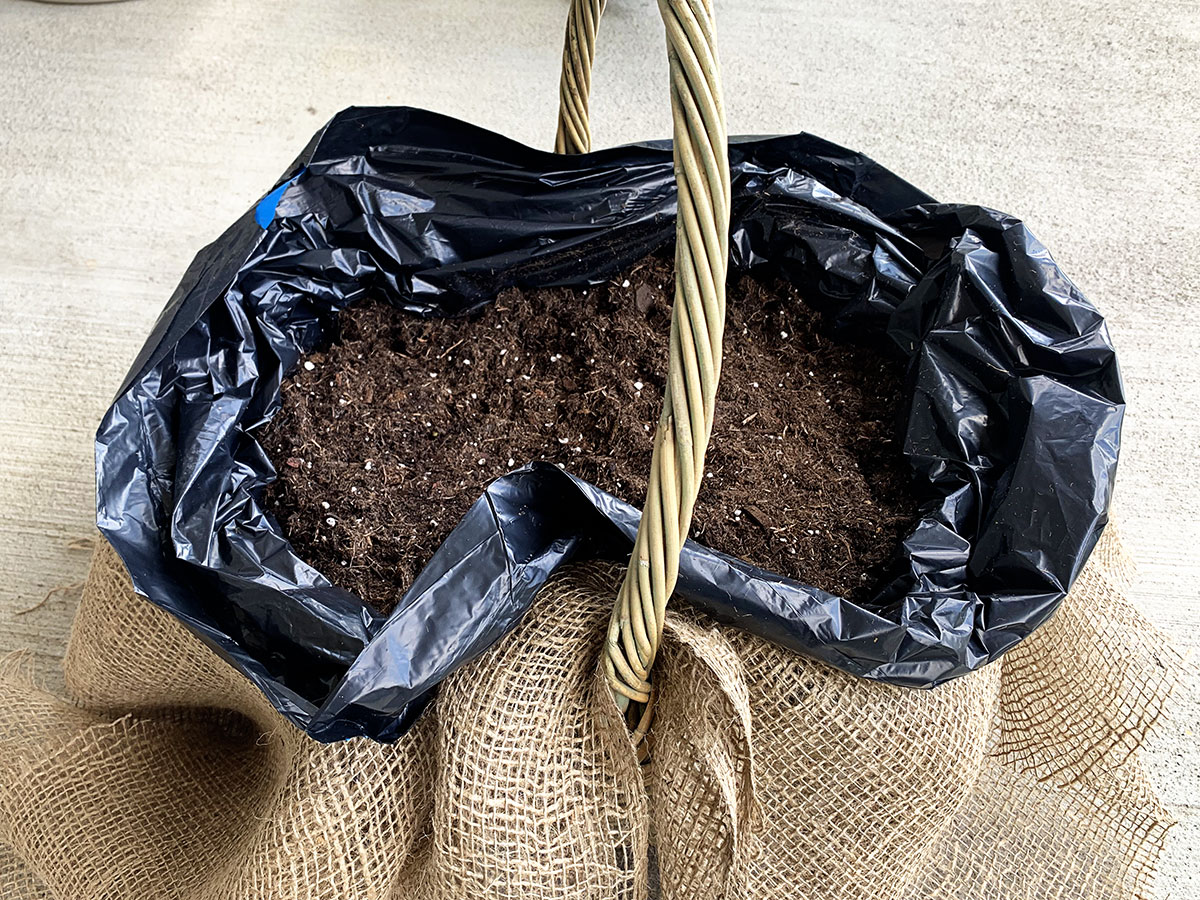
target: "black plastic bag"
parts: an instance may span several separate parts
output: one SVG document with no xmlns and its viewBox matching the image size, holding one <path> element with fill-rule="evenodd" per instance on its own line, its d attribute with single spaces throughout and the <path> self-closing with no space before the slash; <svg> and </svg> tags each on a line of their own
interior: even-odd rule
<svg viewBox="0 0 1200 900">
<path fill-rule="evenodd" d="M 296 557 L 259 497 L 275 473 L 251 434 L 278 409 L 280 381 L 329 334 L 338 311 L 371 293 L 423 316 L 447 316 L 478 308 L 506 287 L 597 283 L 674 239 L 675 192 L 669 143 L 633 145 L 572 157 L 539 152 L 461 122 L 417 109 L 347 109 L 314 138 L 273 191 L 198 255 L 171 299 L 97 432 L 98 525 L 129 567 L 136 589 L 177 617 L 251 679 L 283 714 L 320 741 L 364 735 L 386 742 L 404 733 L 445 674 L 478 655 L 513 626 L 552 571 L 574 557 L 627 555 L 639 511 L 556 468 L 535 462 L 495 481 L 449 537 L 391 615 L 385 618 Z M 1106 524 L 1124 407 L 1119 371 L 1103 320 L 1019 220 L 979 207 L 940 204 L 867 158 L 808 135 L 734 141 L 731 265 L 769 270 L 797 284 L 803 297 L 835 314 L 837 328 L 909 358 L 903 443 L 924 499 L 919 522 L 897 552 L 888 584 L 871 604 L 854 604 L 688 542 L 677 594 L 716 617 L 866 678 L 926 688 L 980 667 L 1014 645 L 1055 612 Z"/>
</svg>

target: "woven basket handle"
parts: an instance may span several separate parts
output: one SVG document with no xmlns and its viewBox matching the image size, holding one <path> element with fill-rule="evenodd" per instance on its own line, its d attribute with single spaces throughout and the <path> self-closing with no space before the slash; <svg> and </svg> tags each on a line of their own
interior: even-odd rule
<svg viewBox="0 0 1200 900">
<path fill-rule="evenodd" d="M 669 361 L 662 413 L 656 430 L 647 495 L 629 566 L 618 594 L 607 637 L 603 667 L 619 706 L 650 701 L 649 674 L 661 639 L 666 604 L 676 585 L 680 552 L 689 530 L 695 501 L 702 482 L 705 452 L 710 437 L 722 358 L 730 199 L 730 182 L 726 128 L 716 50 L 713 0 L 658 0 L 668 44 L 674 147 L 674 168 L 678 192 L 675 295 L 672 311 Z M 585 152 L 590 149 L 588 106 L 596 31 L 605 0 L 573 0 L 567 28 L 560 93 L 560 115 L 556 149 L 560 152 Z"/>
<path fill-rule="evenodd" d="M 555 152 L 573 154 L 588 153 L 592 147 L 589 116 L 589 102 L 596 36 L 600 19 L 607 0 L 572 0 L 565 36 L 560 91 L 559 119 L 555 143 Z"/>
</svg>

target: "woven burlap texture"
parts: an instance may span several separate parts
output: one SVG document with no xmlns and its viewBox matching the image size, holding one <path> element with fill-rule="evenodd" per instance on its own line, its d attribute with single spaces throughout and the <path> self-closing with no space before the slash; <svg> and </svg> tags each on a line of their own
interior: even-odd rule
<svg viewBox="0 0 1200 900">
<path fill-rule="evenodd" d="M 573 565 L 544 589 L 519 629 L 444 684 L 436 701 L 410 733 L 390 747 L 363 740 L 317 745 L 286 723 L 252 687 L 173 619 L 136 596 L 111 549 L 96 552 L 65 660 L 69 702 L 34 687 L 21 654 L 0 662 L 0 898 L 86 900 L 337 898 L 640 898 L 653 889 L 666 898 L 1010 898 L 1145 897 L 1170 819 L 1147 782 L 1137 749 L 1164 706 L 1180 662 L 1159 635 L 1125 600 L 1131 569 L 1110 529 L 1059 614 L 998 664 L 931 692 L 871 684 L 683 611 L 671 613 L 655 678 L 659 693 L 649 764 L 641 767 L 596 666 L 620 569 L 604 562 Z M 652 839 L 660 873 L 648 871 Z"/>
</svg>

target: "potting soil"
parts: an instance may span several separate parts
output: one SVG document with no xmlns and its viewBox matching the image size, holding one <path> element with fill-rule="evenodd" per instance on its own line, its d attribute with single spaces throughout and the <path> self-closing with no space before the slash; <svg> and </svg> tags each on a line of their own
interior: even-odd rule
<svg viewBox="0 0 1200 900">
<path fill-rule="evenodd" d="M 490 480 L 531 460 L 547 460 L 637 506 L 644 501 L 655 424 L 659 416 L 666 366 L 673 273 L 671 261 L 651 256 L 617 279 L 589 288 L 509 289 L 480 313 L 468 319 L 421 318 L 369 300 L 342 312 L 339 337 L 323 352 L 310 354 L 282 389 L 282 409 L 257 436 L 280 473 L 265 499 L 300 556 L 339 584 L 385 612 L 396 602 Z M 880 568 L 915 517 L 916 504 L 896 434 L 904 365 L 873 350 L 827 337 L 820 318 L 787 283 L 742 275 L 729 282 L 724 362 L 715 423 L 692 529 L 694 540 L 776 572 L 853 600 L 870 597 Z"/>
</svg>

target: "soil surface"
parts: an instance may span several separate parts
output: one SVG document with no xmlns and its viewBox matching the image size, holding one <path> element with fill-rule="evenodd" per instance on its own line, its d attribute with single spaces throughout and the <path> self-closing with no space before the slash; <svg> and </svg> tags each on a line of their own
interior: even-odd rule
<svg viewBox="0 0 1200 900">
<path fill-rule="evenodd" d="M 625 276 L 589 289 L 509 290 L 474 318 L 423 319 L 370 300 L 341 313 L 341 335 L 326 351 L 310 354 L 282 389 L 282 410 L 256 435 L 280 472 L 265 501 L 302 558 L 382 611 L 389 611 L 490 480 L 533 459 L 548 460 L 635 505 L 642 505 L 666 369 L 672 263 L 654 256 L 635 265 Z M 902 365 L 865 348 L 832 341 L 822 333 L 820 318 L 788 284 L 741 276 L 729 284 L 724 367 L 705 481 L 695 511 L 691 536 L 708 546 L 842 596 L 863 600 L 874 587 L 875 573 L 916 516 L 909 472 L 894 438 Z"/>
</svg>

